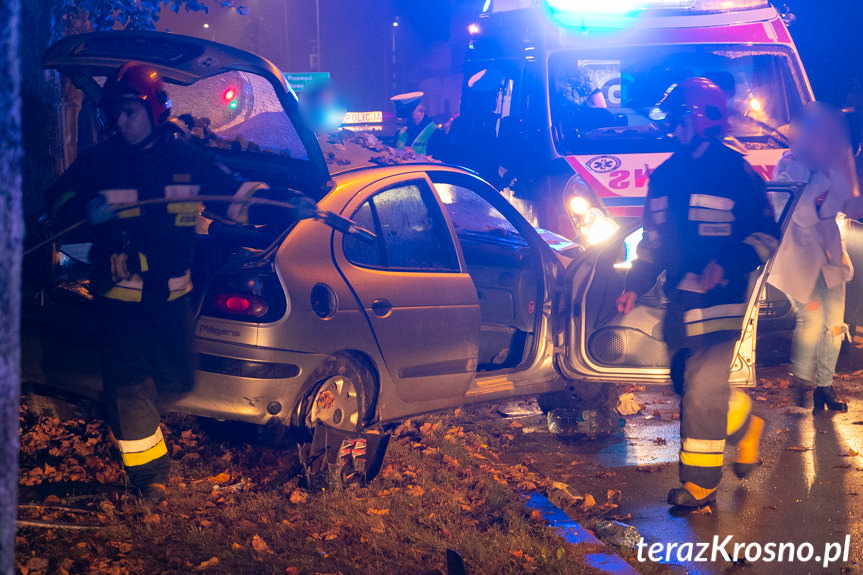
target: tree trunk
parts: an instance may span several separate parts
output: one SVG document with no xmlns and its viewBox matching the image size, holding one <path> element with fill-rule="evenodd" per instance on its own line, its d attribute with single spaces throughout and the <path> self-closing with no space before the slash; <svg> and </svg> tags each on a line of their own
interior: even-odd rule
<svg viewBox="0 0 863 575">
<path fill-rule="evenodd" d="M 1 0 L 0 6 L 0 83 L 4 88 L 0 93 L 0 167 L 0 467 L 0 575 L 12 575 L 14 571 L 14 545 L 16 529 L 18 451 L 18 419 L 20 359 L 20 287 L 23 227 L 22 212 L 21 171 L 22 151 L 19 44 L 20 33 L 21 0 Z"/>
<path fill-rule="evenodd" d="M 23 145 L 25 152 L 23 160 L 23 206 L 26 222 L 33 222 L 48 208 L 44 204 L 44 192 L 68 165 L 68 153 L 64 148 L 64 135 L 61 128 L 62 96 L 62 83 L 58 73 L 42 70 L 42 55 L 49 46 L 63 35 L 63 22 L 57 8 L 58 2 L 51 0 L 28 0 L 22 4 L 21 16 L 22 28 L 26 33 L 22 36 L 19 53 L 21 58 Z"/>
</svg>

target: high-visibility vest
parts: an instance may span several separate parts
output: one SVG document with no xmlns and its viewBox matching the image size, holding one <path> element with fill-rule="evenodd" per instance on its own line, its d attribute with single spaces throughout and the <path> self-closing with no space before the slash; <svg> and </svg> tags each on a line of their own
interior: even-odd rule
<svg viewBox="0 0 863 575">
<path fill-rule="evenodd" d="M 416 154 L 425 155 L 427 152 L 427 148 L 430 138 L 437 128 L 435 122 L 430 122 L 416 137 L 410 146 Z M 405 125 L 398 133 L 396 144 L 396 149 L 402 149 L 407 147 L 408 129 Z"/>
</svg>

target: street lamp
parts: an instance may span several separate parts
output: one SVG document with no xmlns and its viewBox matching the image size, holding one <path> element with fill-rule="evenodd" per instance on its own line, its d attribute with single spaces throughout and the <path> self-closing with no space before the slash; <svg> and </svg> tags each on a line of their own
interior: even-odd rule
<svg viewBox="0 0 863 575">
<path fill-rule="evenodd" d="M 310 66 L 313 71 L 320 71 L 321 43 L 320 20 L 320 0 L 315 0 L 315 28 L 316 32 L 314 52 L 310 55 Z"/>
</svg>

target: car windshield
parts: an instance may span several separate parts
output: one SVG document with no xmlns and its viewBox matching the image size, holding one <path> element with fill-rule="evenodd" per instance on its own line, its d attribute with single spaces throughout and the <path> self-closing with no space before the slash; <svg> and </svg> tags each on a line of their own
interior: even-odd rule
<svg viewBox="0 0 863 575">
<path fill-rule="evenodd" d="M 167 89 L 172 102 L 172 114 L 184 122 L 190 129 L 193 136 L 202 140 L 208 147 L 258 152 L 266 152 L 289 156 L 296 159 L 308 159 L 308 154 L 295 128 L 284 109 L 272 85 L 263 77 L 248 72 L 230 71 L 200 80 L 189 86 L 168 84 Z"/>
<path fill-rule="evenodd" d="M 731 133 L 749 149 L 785 148 L 787 128 L 791 118 L 804 103 L 804 90 L 796 79 L 788 53 L 779 49 L 717 45 L 670 46 L 591 50 L 571 50 L 556 52 L 549 57 L 549 82 L 553 132 L 560 153 L 643 153 L 673 151 L 674 145 L 655 105 L 671 86 L 689 77 L 702 76 L 711 79 L 727 93 L 732 111 L 730 119 Z"/>
</svg>

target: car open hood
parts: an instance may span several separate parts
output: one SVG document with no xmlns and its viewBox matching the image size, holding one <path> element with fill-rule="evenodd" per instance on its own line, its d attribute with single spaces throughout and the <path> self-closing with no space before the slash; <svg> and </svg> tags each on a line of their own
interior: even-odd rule
<svg viewBox="0 0 863 575">
<path fill-rule="evenodd" d="M 329 172 L 315 134 L 304 125 L 299 114 L 297 97 L 277 67 L 266 59 L 248 52 L 206 40 L 169 33 L 148 31 L 111 31 L 71 36 L 54 43 L 44 54 L 43 63 L 44 68 L 55 69 L 67 76 L 95 101 L 99 100 L 100 87 L 94 78 L 109 75 L 124 63 L 132 60 L 142 62 L 156 69 L 169 84 L 189 85 L 204 78 L 230 71 L 249 72 L 265 78 L 273 87 L 290 120 L 295 127 L 306 150 L 315 185 L 324 185 L 329 179 Z"/>
</svg>

